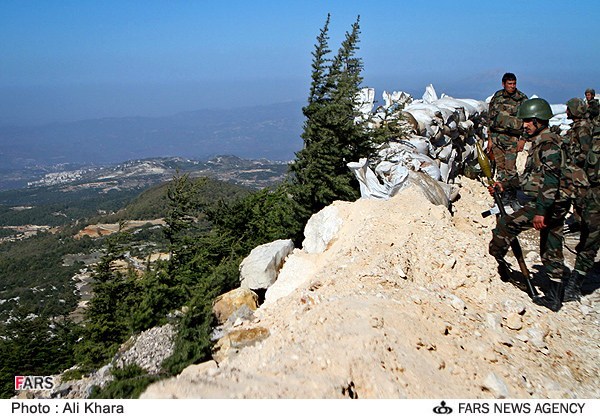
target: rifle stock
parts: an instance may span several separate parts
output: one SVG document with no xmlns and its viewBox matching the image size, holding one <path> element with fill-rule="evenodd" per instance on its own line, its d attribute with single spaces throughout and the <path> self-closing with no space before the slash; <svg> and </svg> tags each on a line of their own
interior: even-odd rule
<svg viewBox="0 0 600 418">
<path fill-rule="evenodd" d="M 521 271 L 525 278 L 526 285 L 531 298 L 535 300 L 540 298 L 538 293 L 531 281 L 531 276 L 524 259 L 522 248 L 517 237 L 514 237 L 510 244 L 512 251 L 518 262 Z M 490 163 L 481 146 L 477 140 L 476 144 L 478 161 L 482 171 L 486 177 L 490 186 L 494 187 L 494 182 L 492 176 Z M 503 217 L 507 215 L 499 190 L 494 188 L 493 196 L 496 204 L 500 212 L 500 216 Z"/>
</svg>

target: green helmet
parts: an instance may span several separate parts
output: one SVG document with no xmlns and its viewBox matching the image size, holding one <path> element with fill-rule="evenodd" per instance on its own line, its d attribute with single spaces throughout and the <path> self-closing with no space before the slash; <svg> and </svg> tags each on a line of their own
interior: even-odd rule
<svg viewBox="0 0 600 418">
<path fill-rule="evenodd" d="M 525 119 L 534 118 L 541 120 L 548 120 L 553 117 L 553 113 L 549 104 L 546 100 L 539 98 L 532 98 L 524 101 L 519 107 L 517 111 L 517 118 L 521 119 Z"/>
<path fill-rule="evenodd" d="M 577 118 L 581 118 L 585 117 L 585 114 L 587 110 L 587 106 L 584 100 L 579 98 L 571 98 L 566 104 L 568 109 L 573 117 Z"/>
</svg>

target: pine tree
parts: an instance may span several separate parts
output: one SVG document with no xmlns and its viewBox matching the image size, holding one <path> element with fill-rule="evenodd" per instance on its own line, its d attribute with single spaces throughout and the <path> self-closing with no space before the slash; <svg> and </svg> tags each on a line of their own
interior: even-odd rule
<svg viewBox="0 0 600 418">
<path fill-rule="evenodd" d="M 105 253 L 94 269 L 93 277 L 93 295 L 85 312 L 85 318 L 82 339 L 75 348 L 75 354 L 78 361 L 84 367 L 96 367 L 104 362 L 114 355 L 120 344 L 124 342 L 133 332 L 133 313 L 139 304 L 141 294 L 138 278 L 131 267 L 125 272 L 115 266 L 115 262 L 124 260 L 129 248 L 130 236 L 121 230 L 120 232 L 106 238 Z"/>
<path fill-rule="evenodd" d="M 331 51 L 328 45 L 329 35 L 328 35 L 330 19 L 330 14 L 328 14 L 325 24 L 317 38 L 317 43 L 315 46 L 315 50 L 312 54 L 313 58 L 312 67 L 313 71 L 311 77 L 312 81 L 308 101 L 308 106 L 304 109 L 304 113 L 308 112 L 312 105 L 316 105 L 321 104 L 324 100 L 328 91 L 326 82 L 327 66 L 328 59 L 326 57 Z M 310 136 L 305 134 L 303 137 Z"/>
<path fill-rule="evenodd" d="M 193 249 L 195 240 L 199 234 L 198 227 L 198 220 L 201 210 L 198 200 L 199 188 L 207 182 L 207 179 L 203 178 L 193 181 L 189 179 L 189 175 L 180 175 L 177 173 L 167 191 L 168 207 L 168 212 L 165 217 L 166 227 L 164 230 L 169 243 L 170 258 L 169 265 L 169 270 L 173 272 L 182 266 L 188 263 L 193 256 Z"/>
<path fill-rule="evenodd" d="M 306 218 L 336 200 L 355 200 L 358 196 L 358 183 L 348 168 L 347 163 L 366 157 L 372 152 L 373 144 L 360 120 L 357 104 L 357 98 L 362 80 L 362 60 L 356 56 L 360 34 L 359 17 L 352 26 L 352 30 L 345 35 L 345 39 L 333 60 L 328 60 L 324 57 L 330 52 L 328 45 L 328 32 L 330 17 L 328 14 L 326 22 L 318 37 L 313 54 L 312 73 L 312 81 L 307 106 L 303 108 L 303 113 L 306 118 L 303 134 L 304 148 L 296 154 L 296 159 L 290 166 L 290 170 L 293 175 L 293 189 L 294 197 L 304 210 Z"/>
<path fill-rule="evenodd" d="M 55 321 L 39 316 L 31 316 L 25 309 L 18 308 L 13 314 L 12 319 L 2 326 L 2 338 L 0 338 L 0 398 L 8 398 L 14 396 L 14 378 L 15 374 L 41 376 L 55 374 L 73 365 L 73 347 L 78 335 L 78 329 L 73 323 L 64 319 Z"/>
</svg>

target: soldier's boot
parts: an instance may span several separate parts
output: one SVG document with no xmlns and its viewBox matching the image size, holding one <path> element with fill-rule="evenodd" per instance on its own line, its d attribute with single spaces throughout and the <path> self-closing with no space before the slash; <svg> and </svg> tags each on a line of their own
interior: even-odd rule
<svg viewBox="0 0 600 418">
<path fill-rule="evenodd" d="M 585 277 L 574 269 L 568 278 L 564 291 L 564 295 L 563 302 L 571 302 L 573 301 L 580 302 L 581 298 L 582 298 L 581 287 L 585 278 Z"/>
<path fill-rule="evenodd" d="M 511 276 L 510 275 L 510 271 L 511 271 L 508 263 L 502 258 L 496 258 L 496 260 L 498 264 L 498 272 L 502 281 L 506 282 L 510 281 Z"/>
<path fill-rule="evenodd" d="M 540 298 L 533 300 L 535 304 L 546 307 L 554 312 L 557 312 L 561 309 L 564 295 L 564 285 L 562 281 L 560 282 L 550 281 L 550 285 L 547 290 L 544 296 Z"/>
</svg>

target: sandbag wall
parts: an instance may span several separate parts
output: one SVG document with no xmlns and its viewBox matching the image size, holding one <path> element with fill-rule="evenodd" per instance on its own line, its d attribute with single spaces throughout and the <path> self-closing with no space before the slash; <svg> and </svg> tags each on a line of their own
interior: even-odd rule
<svg viewBox="0 0 600 418">
<path fill-rule="evenodd" d="M 483 142 L 487 139 L 486 130 L 488 104 L 482 101 L 471 99 L 456 99 L 443 94 L 439 99 L 433 86 L 428 85 L 422 99 L 415 100 L 408 94 L 403 92 L 383 93 L 384 104 L 373 111 L 374 89 L 364 89 L 361 93 L 361 111 L 367 120 L 373 124 L 383 123 L 394 112 L 402 114 L 409 137 L 402 139 L 391 138 L 389 142 L 382 145 L 378 155 L 379 161 L 372 162 L 376 165 L 382 162 L 402 164 L 416 170 L 425 171 L 436 180 L 448 183 L 468 165 L 477 163 L 475 141 Z M 376 169 L 377 175 L 386 176 L 380 170 Z"/>
</svg>

